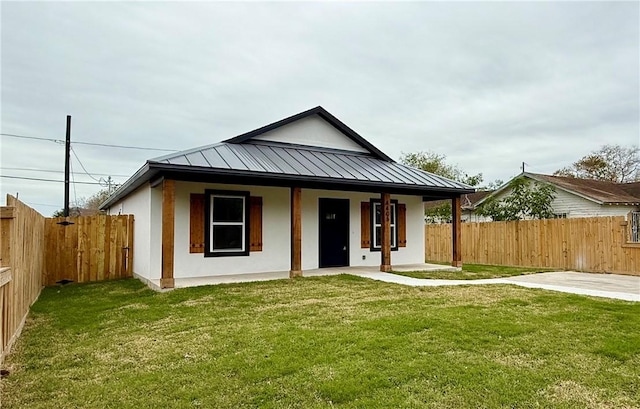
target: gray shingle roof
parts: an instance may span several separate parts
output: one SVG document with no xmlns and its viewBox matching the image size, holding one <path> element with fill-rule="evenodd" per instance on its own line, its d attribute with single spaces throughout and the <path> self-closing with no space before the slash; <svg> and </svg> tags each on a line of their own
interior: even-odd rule
<svg viewBox="0 0 640 409">
<path fill-rule="evenodd" d="M 249 141 L 241 144 L 227 143 L 220 143 L 177 153 L 150 160 L 150 163 L 159 163 L 171 165 L 197 167 L 205 169 L 218 169 L 266 174 L 321 178 L 396 184 L 451 189 L 471 189 L 467 185 L 401 164 L 378 159 L 369 154 L 272 142 Z"/>
</svg>

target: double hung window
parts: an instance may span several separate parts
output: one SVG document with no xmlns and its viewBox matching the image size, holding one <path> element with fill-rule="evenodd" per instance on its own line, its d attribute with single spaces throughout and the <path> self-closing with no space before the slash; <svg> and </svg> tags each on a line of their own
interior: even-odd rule
<svg viewBox="0 0 640 409">
<path fill-rule="evenodd" d="M 371 242 L 371 250 L 381 250 L 382 222 L 382 203 L 378 200 L 371 200 L 371 230 L 373 234 L 373 239 Z M 398 250 L 397 237 L 397 201 L 392 199 L 391 204 L 390 226 L 391 236 L 391 250 Z"/>
<path fill-rule="evenodd" d="M 223 191 L 208 191 L 206 193 L 206 215 L 205 256 L 220 256 L 249 255 L 248 241 L 249 235 L 249 210 L 249 192 Z"/>
</svg>

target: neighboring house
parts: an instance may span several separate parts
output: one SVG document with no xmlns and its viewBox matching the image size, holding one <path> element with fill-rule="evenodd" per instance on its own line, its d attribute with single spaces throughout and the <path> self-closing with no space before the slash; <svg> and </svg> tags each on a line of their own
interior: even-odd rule
<svg viewBox="0 0 640 409">
<path fill-rule="evenodd" d="M 524 172 L 515 178 L 525 177 L 536 183 L 542 183 L 551 184 L 555 189 L 555 197 L 552 203 L 553 213 L 559 218 L 569 218 L 611 216 L 625 216 L 632 212 L 640 211 L 640 182 L 630 183 L 617 183 L 587 179 L 546 175 Z M 480 205 L 490 198 L 500 200 L 511 192 L 509 181 L 494 192 L 479 201 L 476 205 Z"/>
<path fill-rule="evenodd" d="M 494 191 L 477 191 L 474 193 L 469 193 L 461 196 L 461 222 L 478 222 L 491 221 L 491 218 L 483 216 L 477 215 L 475 211 L 477 207 L 477 203 L 485 197 Z M 448 200 L 437 200 L 433 201 L 425 202 L 425 213 L 429 214 L 429 210 L 438 208 L 449 205 L 452 201 Z M 426 216 L 424 220 L 428 223 L 451 223 L 451 217 Z"/>
<path fill-rule="evenodd" d="M 303 270 L 344 266 L 380 266 L 381 271 L 389 271 L 393 265 L 424 263 L 423 200 L 449 199 L 459 211 L 460 195 L 474 191 L 469 186 L 397 163 L 321 107 L 317 107 L 223 142 L 184 151 L 149 160 L 100 207 L 112 214 L 133 214 L 135 218 L 133 264 L 134 274 L 155 286 L 167 288 L 205 282 L 208 276 L 289 271 L 290 276 L 302 275 Z M 453 265 L 460 265 L 460 222 L 454 222 Z"/>
</svg>

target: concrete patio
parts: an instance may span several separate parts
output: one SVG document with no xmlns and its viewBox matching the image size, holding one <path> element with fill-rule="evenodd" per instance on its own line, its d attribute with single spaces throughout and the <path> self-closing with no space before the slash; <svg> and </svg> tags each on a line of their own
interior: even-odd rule
<svg viewBox="0 0 640 409">
<path fill-rule="evenodd" d="M 278 271 L 276 272 L 239 274 L 233 275 L 219 275 L 196 278 L 183 279 L 179 278 L 175 278 L 175 287 L 180 288 L 194 286 L 249 282 L 275 280 L 289 278 L 289 271 Z M 340 267 L 303 270 L 303 277 L 326 276 L 344 274 L 349 274 L 358 275 L 366 273 L 373 273 L 378 272 L 378 267 L 354 267 Z M 423 264 L 415 264 L 395 265 L 392 267 L 394 271 L 404 272 L 409 271 L 459 271 L 460 268 L 445 265 L 421 263 Z M 159 287 L 159 280 L 149 280 L 152 287 Z"/>
</svg>

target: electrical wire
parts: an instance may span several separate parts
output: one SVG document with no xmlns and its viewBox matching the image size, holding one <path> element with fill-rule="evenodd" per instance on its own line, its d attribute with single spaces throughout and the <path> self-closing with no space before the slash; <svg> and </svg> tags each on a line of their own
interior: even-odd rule
<svg viewBox="0 0 640 409">
<path fill-rule="evenodd" d="M 0 133 L 0 135 L 5 136 L 17 138 L 47 141 L 64 144 L 65 142 L 66 141 L 55 139 L 30 136 L 13 134 L 5 133 Z"/>
<path fill-rule="evenodd" d="M 63 170 L 43 169 L 32 168 L 10 167 L 0 167 L 0 170 L 7 170 L 30 171 L 38 172 L 53 173 L 57 173 L 61 174 L 65 172 Z M 128 177 L 131 175 L 117 174 L 109 174 L 97 173 L 93 173 L 93 175 L 97 176 L 101 176 L 124 177 Z M 75 172 L 79 174 L 85 174 L 82 172 Z"/>
<path fill-rule="evenodd" d="M 78 201 L 77 200 L 77 195 L 75 181 L 74 175 L 72 167 L 73 166 L 71 161 L 69 161 L 69 167 L 71 178 L 72 182 L 73 180 L 74 199 L 74 202 L 77 206 Z"/>
<path fill-rule="evenodd" d="M 101 180 L 99 180 L 92 176 L 87 170 L 80 160 L 72 146 L 70 149 L 73 154 L 83 170 L 84 170 L 85 174 L 95 181 L 101 183 Z"/>
<path fill-rule="evenodd" d="M 58 180 L 50 179 L 38 178 L 24 177 L 9 175 L 0 175 L 0 178 L 16 179 L 21 180 L 44 181 L 42 182 L 53 182 L 64 183 L 64 180 Z M 100 183 L 92 182 L 83 182 L 77 181 L 79 182 L 75 182 L 76 184 L 95 185 L 101 185 Z"/>
<path fill-rule="evenodd" d="M 61 205 L 47 204 L 41 203 L 27 202 L 23 202 L 25 203 L 32 206 L 41 206 L 54 207 L 59 208 L 60 206 Z"/>
<path fill-rule="evenodd" d="M 71 144 L 77 144 L 94 146 L 107 147 L 116 148 L 129 149 L 148 150 L 157 151 L 172 152 L 176 152 L 179 150 L 171 149 L 157 148 L 136 146 L 120 145 L 110 144 L 96 143 L 76 141 Z"/>
<path fill-rule="evenodd" d="M 72 144 L 95 146 L 115 148 L 126 149 L 150 150 L 155 151 L 176 152 L 179 150 L 173 149 L 169 149 L 150 147 L 123 145 L 110 144 L 89 142 L 81 141 L 71 141 Z M 63 140 L 48 138 L 38 137 L 23 135 L 4 133 L 0 133 L 0 135 L 10 137 L 25 139 L 48 141 L 53 142 L 59 144 L 63 144 L 66 142 Z"/>
</svg>

